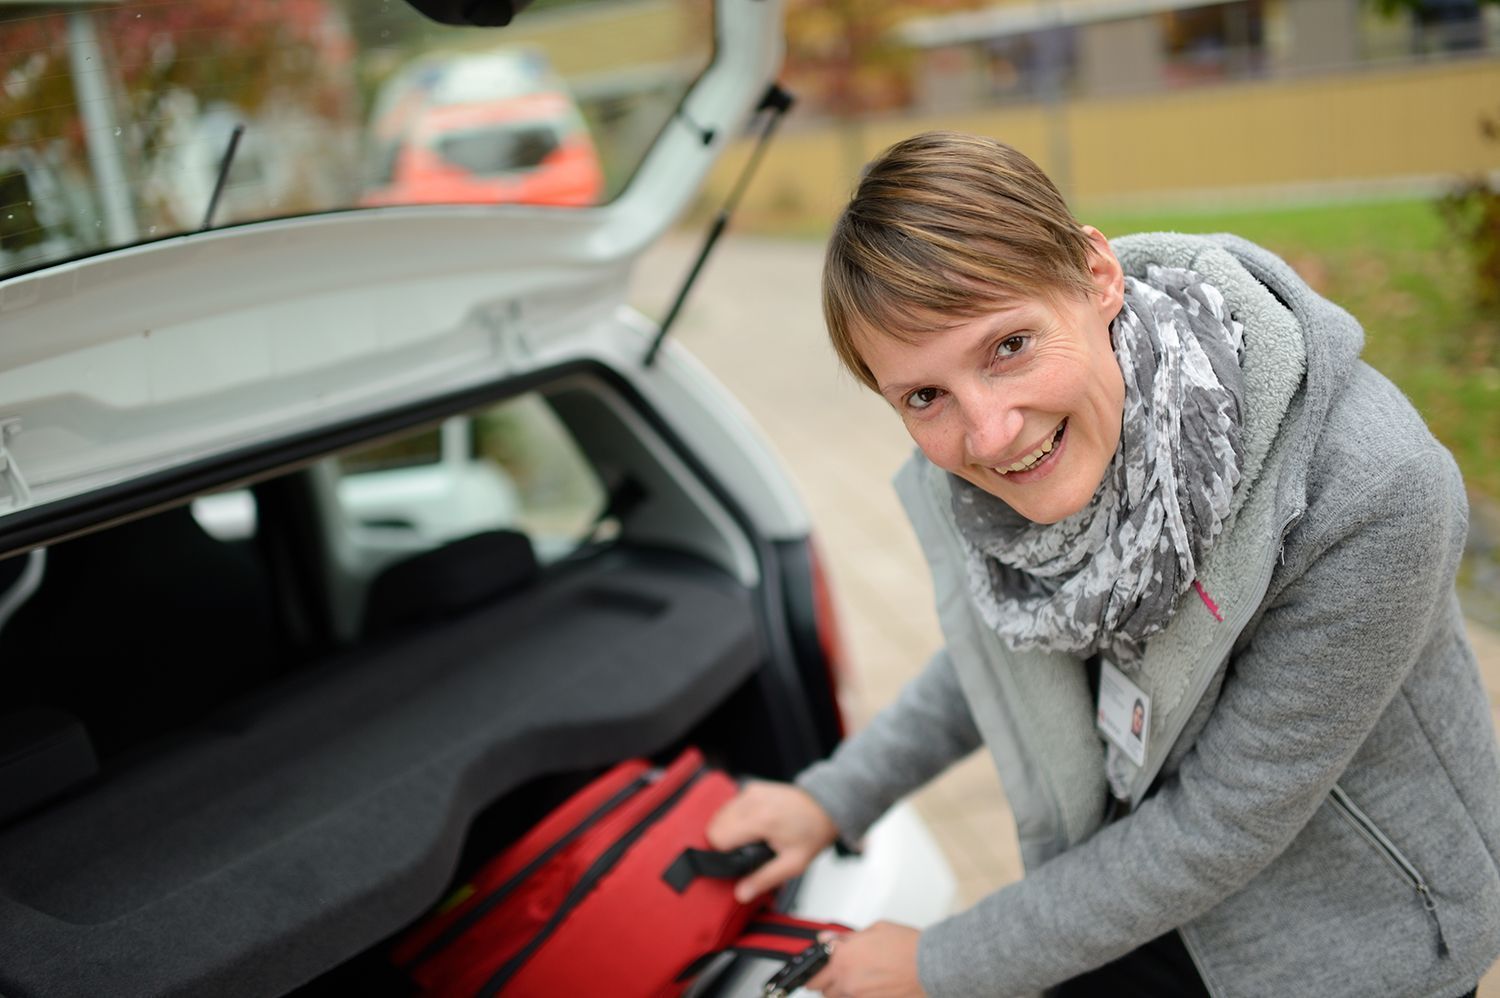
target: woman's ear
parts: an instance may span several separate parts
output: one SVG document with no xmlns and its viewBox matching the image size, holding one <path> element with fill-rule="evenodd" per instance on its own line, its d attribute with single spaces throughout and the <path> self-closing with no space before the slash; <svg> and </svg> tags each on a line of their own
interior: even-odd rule
<svg viewBox="0 0 1500 998">
<path fill-rule="evenodd" d="M 1096 291 L 1095 303 L 1102 318 L 1107 322 L 1113 320 L 1123 306 L 1123 269 L 1105 236 L 1096 227 L 1084 225 L 1082 230 L 1090 242 L 1089 262 L 1091 275 Z"/>
</svg>

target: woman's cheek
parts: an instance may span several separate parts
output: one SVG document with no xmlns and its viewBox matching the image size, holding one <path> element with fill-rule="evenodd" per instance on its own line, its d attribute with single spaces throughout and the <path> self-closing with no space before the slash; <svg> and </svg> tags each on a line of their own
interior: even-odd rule
<svg viewBox="0 0 1500 998">
<path fill-rule="evenodd" d="M 930 415 L 914 415 L 906 418 L 905 423 L 908 432 L 918 447 L 931 462 L 947 471 L 962 466 L 962 435 L 954 434 L 940 412 Z"/>
</svg>

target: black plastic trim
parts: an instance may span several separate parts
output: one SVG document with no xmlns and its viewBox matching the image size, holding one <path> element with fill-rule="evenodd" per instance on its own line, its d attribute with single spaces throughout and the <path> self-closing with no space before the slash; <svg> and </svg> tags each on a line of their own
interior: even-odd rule
<svg viewBox="0 0 1500 998">
<path fill-rule="evenodd" d="M 836 695 L 830 680 L 831 669 L 820 640 L 815 607 L 811 550 L 807 539 L 773 542 L 781 575 L 788 629 L 802 688 L 809 702 L 822 754 L 830 753 L 841 740 L 841 723 Z"/>
</svg>

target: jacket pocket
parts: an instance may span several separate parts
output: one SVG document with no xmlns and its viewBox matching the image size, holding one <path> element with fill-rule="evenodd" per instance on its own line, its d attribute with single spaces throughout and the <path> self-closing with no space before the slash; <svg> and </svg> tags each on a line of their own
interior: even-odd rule
<svg viewBox="0 0 1500 998">
<path fill-rule="evenodd" d="M 1339 785 L 1335 784 L 1329 793 L 1329 800 L 1339 814 L 1373 847 L 1387 860 L 1400 877 L 1406 881 L 1416 893 L 1419 902 L 1433 923 L 1437 936 L 1437 952 L 1440 957 L 1448 956 L 1448 947 L 1437 911 L 1436 899 L 1420 871 L 1358 806 Z"/>
</svg>

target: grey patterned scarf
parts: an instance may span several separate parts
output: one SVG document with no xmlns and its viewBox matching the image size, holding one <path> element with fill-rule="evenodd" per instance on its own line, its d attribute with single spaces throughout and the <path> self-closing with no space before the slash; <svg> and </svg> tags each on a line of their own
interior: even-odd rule
<svg viewBox="0 0 1500 998">
<path fill-rule="evenodd" d="M 1138 660 L 1147 638 L 1166 627 L 1177 599 L 1193 583 L 1201 559 L 1228 523 L 1232 494 L 1241 476 L 1242 326 L 1230 317 L 1221 294 L 1193 271 L 1150 266 L 1144 282 L 1126 276 L 1123 308 L 1111 327 L 1114 349 L 1124 376 L 1125 394 L 1121 442 L 1093 499 L 1081 512 L 1051 525 L 1025 520 L 996 498 L 961 479 L 953 478 L 953 510 L 969 555 L 970 586 L 985 619 L 1011 647 L 1069 652 L 1081 656 L 1104 651 L 1125 669 Z"/>
</svg>

